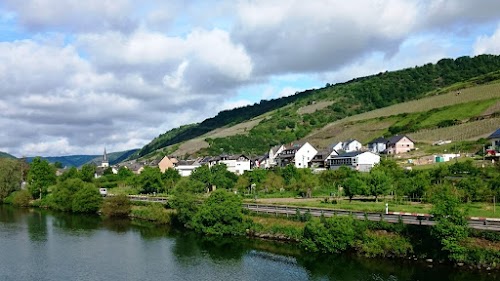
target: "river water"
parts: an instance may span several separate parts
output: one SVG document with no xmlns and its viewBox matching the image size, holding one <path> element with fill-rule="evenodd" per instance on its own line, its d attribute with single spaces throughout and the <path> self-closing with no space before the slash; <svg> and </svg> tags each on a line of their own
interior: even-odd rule
<svg viewBox="0 0 500 281">
<path fill-rule="evenodd" d="M 100 281 L 125 280 L 274 280 L 421 280 L 500 280 L 499 275 L 473 272 L 446 266 L 435 266 L 431 268 L 424 264 L 378 259 L 363 259 L 351 256 L 317 255 L 303 252 L 295 246 L 265 241 L 247 239 L 207 238 L 189 232 L 160 227 L 141 222 L 103 220 L 99 217 L 67 214 L 35 209 L 17 209 L 10 206 L 0 205 L 0 281 L 21 280 L 25 281 L 64 280 Z"/>
</svg>

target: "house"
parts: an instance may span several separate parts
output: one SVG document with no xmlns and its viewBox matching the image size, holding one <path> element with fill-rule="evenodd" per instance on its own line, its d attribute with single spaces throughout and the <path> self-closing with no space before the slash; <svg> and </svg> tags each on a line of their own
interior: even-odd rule
<svg viewBox="0 0 500 281">
<path fill-rule="evenodd" d="M 386 138 L 380 137 L 373 140 L 368 143 L 368 150 L 374 153 L 379 153 L 377 154 L 383 153 L 385 152 L 387 148 L 387 144 L 388 140 Z"/>
<path fill-rule="evenodd" d="M 346 166 L 354 170 L 365 172 L 369 172 L 374 166 L 380 162 L 380 156 L 372 152 L 368 151 L 355 151 L 353 152 L 348 152 L 333 156 L 328 160 L 328 164 L 331 170 L 336 170 L 342 166 Z"/>
<path fill-rule="evenodd" d="M 179 161 L 175 158 L 171 158 L 165 155 L 157 165 L 161 172 L 164 173 L 167 169 L 172 168 L 174 168 L 175 164 Z"/>
<path fill-rule="evenodd" d="M 338 152 L 334 150 L 326 149 L 324 150 L 320 150 L 313 158 L 310 162 L 310 164 L 309 164 L 311 168 L 327 168 L 328 166 L 328 160 L 332 158 L 334 156 L 338 155 Z"/>
<path fill-rule="evenodd" d="M 277 158 L 277 162 L 280 167 L 285 167 L 286 165 L 293 164 L 297 168 L 309 168 L 309 163 L 317 153 L 317 151 L 312 145 L 307 142 L 303 143 L 297 143 L 293 144 L 288 148 L 284 150 L 279 154 Z"/>
<path fill-rule="evenodd" d="M 389 154 L 396 154 L 405 153 L 410 151 L 414 149 L 414 142 L 408 137 L 404 135 L 397 135 L 390 138 L 387 143 L 386 153 Z"/>
<path fill-rule="evenodd" d="M 488 138 L 491 142 L 491 146 L 488 150 L 488 154 L 491 155 L 496 156 L 500 156 L 500 128 L 499 128 L 489 136 L 488 137 Z"/>
<path fill-rule="evenodd" d="M 265 169 L 266 168 L 270 168 L 273 167 L 277 165 L 276 161 L 276 157 L 284 150 L 286 149 L 284 145 L 278 145 L 273 147 L 269 150 L 269 152 L 267 161 Z"/>
<path fill-rule="evenodd" d="M 202 165 L 197 161 L 199 160 L 180 160 L 175 164 L 174 168 L 178 171 L 181 176 L 190 176 L 193 171 L 194 170 Z"/>
<path fill-rule="evenodd" d="M 350 152 L 357 151 L 361 150 L 362 146 L 362 144 L 358 141 L 354 139 L 350 139 L 343 143 L 343 145 L 342 150 L 346 152 Z"/>
<path fill-rule="evenodd" d="M 335 143 L 329 146 L 330 151 L 331 150 L 347 152 L 357 151 L 361 150 L 362 146 L 362 144 L 358 141 L 354 139 L 349 139 L 348 141 Z"/>
<path fill-rule="evenodd" d="M 252 170 L 251 169 L 251 163 L 250 159 L 246 156 L 242 154 L 238 155 L 223 155 L 219 156 L 217 163 L 222 163 L 226 164 L 227 168 L 227 170 L 236 174 L 241 175 L 246 171 Z"/>
</svg>

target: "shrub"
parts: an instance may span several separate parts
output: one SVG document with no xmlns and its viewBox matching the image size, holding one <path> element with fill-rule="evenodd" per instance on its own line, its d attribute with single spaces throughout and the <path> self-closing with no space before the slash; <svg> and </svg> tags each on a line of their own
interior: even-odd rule
<svg viewBox="0 0 500 281">
<path fill-rule="evenodd" d="M 154 203 L 147 206 L 143 206 L 139 207 L 139 206 L 133 208 L 131 213 L 132 217 L 145 220 L 152 221 L 156 223 L 163 224 L 170 224 L 172 220 L 173 212 L 167 210 L 162 204 Z"/>
<path fill-rule="evenodd" d="M 109 197 L 104 200 L 103 205 L 101 210 L 103 215 L 107 216 L 108 217 L 128 217 L 131 211 L 131 203 L 127 196 L 125 195 L 116 195 L 118 196 Z"/>
<path fill-rule="evenodd" d="M 72 212 L 89 213 L 94 213 L 98 211 L 101 205 L 102 201 L 102 197 L 99 192 L 99 191 L 96 187 L 92 185 L 86 184 L 73 196 L 72 205 Z"/>
<path fill-rule="evenodd" d="M 195 215 L 192 222 L 194 229 L 205 234 L 216 235 L 241 235 L 245 233 L 246 228 L 250 226 L 250 223 L 243 219 L 241 199 L 233 193 L 222 190 L 217 190 L 211 194 L 209 198 L 205 201 Z"/>
<path fill-rule="evenodd" d="M 358 221 L 351 217 L 333 217 L 324 219 L 324 223 L 318 220 L 313 220 L 307 223 L 304 229 L 304 235 L 303 246 L 310 250 L 328 253 L 339 253 L 347 250 L 355 244 L 355 242 L 359 237 L 359 233 L 363 233 L 364 229 L 364 225 L 362 222 Z"/>
<path fill-rule="evenodd" d="M 31 198 L 31 194 L 29 191 L 25 190 L 21 190 L 13 193 L 12 200 L 12 204 L 16 206 L 23 207 L 28 207 L 30 204 Z"/>
<path fill-rule="evenodd" d="M 393 233 L 389 233 L 385 231 L 367 231 L 364 236 L 363 240 L 358 242 L 356 246 L 357 251 L 367 257 L 389 257 L 393 256 L 398 257 L 403 257 L 413 252 L 413 248 L 411 244 L 407 239 L 403 237 L 398 234 Z"/>
</svg>

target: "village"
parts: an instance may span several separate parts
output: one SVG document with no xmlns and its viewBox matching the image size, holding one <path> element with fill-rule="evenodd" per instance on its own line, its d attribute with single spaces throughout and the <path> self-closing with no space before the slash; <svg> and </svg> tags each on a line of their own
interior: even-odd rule
<svg viewBox="0 0 500 281">
<path fill-rule="evenodd" d="M 167 169 L 176 169 L 181 176 L 187 177 L 197 168 L 204 165 L 212 166 L 221 163 L 225 164 L 228 171 L 241 175 L 246 171 L 254 169 L 270 169 L 274 167 L 284 167 L 291 164 L 297 168 L 310 168 L 316 173 L 326 170 L 336 170 L 343 166 L 362 172 L 368 172 L 381 161 L 381 157 L 397 157 L 418 149 L 412 139 L 405 135 L 396 135 L 390 138 L 378 137 L 365 145 L 354 139 L 334 143 L 323 149 L 317 149 L 308 142 L 297 142 L 275 146 L 269 149 L 268 153 L 262 156 L 252 157 L 242 154 L 222 154 L 218 156 L 208 156 L 182 160 L 174 156 L 165 156 L 160 159 L 145 161 L 131 160 L 110 166 L 107 155 L 105 150 L 101 165 L 97 167 L 96 177 L 100 176 L 109 168 L 115 175 L 122 166 L 128 169 L 138 175 L 147 167 L 158 167 L 163 174 Z M 498 160 L 500 156 L 500 128 L 487 137 L 491 144 L 485 150 L 485 156 L 493 162 Z M 425 164 L 446 162 L 460 157 L 460 153 L 445 153 L 426 157 Z M 432 145 L 443 145 L 452 141 L 437 141 Z M 408 164 L 417 165 L 421 162 L 408 159 Z M 405 169 L 411 169 L 410 165 Z"/>
</svg>

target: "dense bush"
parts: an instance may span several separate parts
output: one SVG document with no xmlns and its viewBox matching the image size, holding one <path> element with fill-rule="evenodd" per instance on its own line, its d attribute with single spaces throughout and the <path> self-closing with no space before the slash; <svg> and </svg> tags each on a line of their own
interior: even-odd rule
<svg viewBox="0 0 500 281">
<path fill-rule="evenodd" d="M 103 215 L 107 216 L 108 217 L 128 217 L 131 211 L 131 203 L 127 196 L 125 195 L 117 195 L 115 196 L 106 198 L 103 203 L 101 211 Z"/>
<path fill-rule="evenodd" d="M 51 200 L 50 204 L 52 208 L 62 211 L 69 212 L 82 212 L 84 213 L 97 212 L 102 202 L 102 198 L 98 190 L 94 184 L 85 182 L 78 178 L 71 178 L 61 182 L 52 188 Z"/>
<path fill-rule="evenodd" d="M 192 223 L 193 228 L 202 233 L 213 235 L 242 235 L 250 225 L 248 221 L 244 220 L 242 212 L 242 202 L 240 198 L 233 193 L 222 190 L 217 190 L 210 195 L 201 206 L 194 216 Z"/>
<path fill-rule="evenodd" d="M 31 197 L 31 193 L 29 191 L 25 190 L 19 190 L 21 191 L 17 191 L 12 194 L 12 204 L 15 206 L 24 207 L 26 207 L 30 206 Z"/>
<path fill-rule="evenodd" d="M 172 220 L 174 214 L 172 210 L 167 210 L 162 204 L 157 203 L 153 204 L 150 204 L 146 206 L 138 206 L 133 208 L 131 213 L 132 217 L 144 220 L 152 221 L 159 224 L 170 224 Z"/>
<path fill-rule="evenodd" d="M 359 235 L 364 232 L 364 225 L 360 222 L 351 217 L 337 217 L 327 218 L 322 221 L 317 220 L 313 220 L 307 223 L 304 229 L 304 235 L 303 246 L 312 251 L 317 251 L 327 253 L 337 253 L 345 251 L 355 245 L 356 240 L 360 238 Z"/>
<path fill-rule="evenodd" d="M 413 252 L 413 248 L 410 242 L 404 237 L 396 233 L 389 233 L 385 231 L 367 231 L 364 236 L 363 240 L 357 241 L 356 246 L 356 250 L 361 254 L 367 257 L 405 257 Z"/>
<path fill-rule="evenodd" d="M 85 184 L 81 189 L 77 191 L 74 195 L 72 199 L 72 211 L 80 213 L 96 213 L 99 209 L 102 203 L 102 197 L 98 189 L 93 185 Z"/>
</svg>

